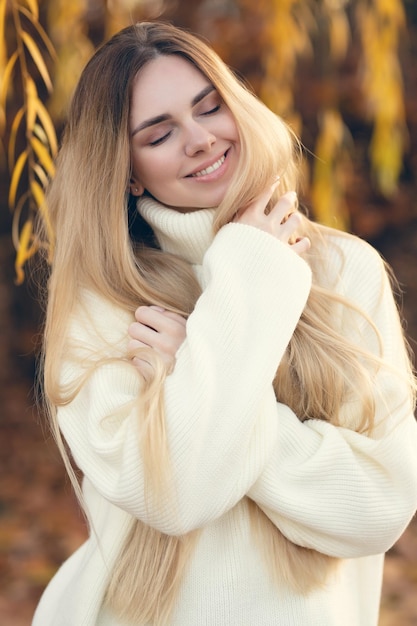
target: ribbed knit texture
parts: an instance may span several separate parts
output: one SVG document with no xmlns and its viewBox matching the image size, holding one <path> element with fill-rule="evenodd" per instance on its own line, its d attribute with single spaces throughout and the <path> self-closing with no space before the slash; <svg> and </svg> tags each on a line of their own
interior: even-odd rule
<svg viewBox="0 0 417 626">
<path fill-rule="evenodd" d="M 193 264 L 204 291 L 187 322 L 187 338 L 178 351 L 175 369 L 165 382 L 167 432 L 174 475 L 175 501 L 144 500 L 143 466 L 137 442 L 138 432 L 132 401 L 140 391 L 137 377 L 129 364 L 101 365 L 72 403 L 59 410 L 59 423 L 76 461 L 85 474 L 84 491 L 96 532 L 60 569 L 43 596 L 32 626 L 121 626 L 109 613 L 99 610 L 110 572 L 134 516 L 168 534 L 182 534 L 196 528 L 203 528 L 180 591 L 170 626 L 376 626 L 384 553 L 403 532 L 417 506 L 417 429 L 410 405 L 403 401 L 403 389 L 395 376 L 379 377 L 381 399 L 377 406 L 378 427 L 373 438 L 317 421 L 301 423 L 289 408 L 276 402 L 271 383 L 309 295 L 312 274 L 305 261 L 271 235 L 249 226 L 229 223 L 213 237 L 211 209 L 182 215 L 147 198 L 140 206 L 141 215 L 151 224 L 162 249 L 178 255 Z M 339 254 L 329 247 L 328 267 L 333 267 L 336 288 L 360 305 L 376 323 L 384 342 L 386 358 L 398 369 L 405 367 L 397 349 L 400 338 L 397 315 L 383 266 L 377 253 L 360 239 L 334 236 L 346 258 L 343 266 Z M 244 495 L 253 499 L 291 541 L 345 559 L 324 589 L 305 596 L 274 585 L 250 533 Z M 80 349 L 103 349 L 103 337 L 116 353 L 126 343 L 130 316 L 95 296 L 86 293 L 87 314 L 75 316 L 70 333 Z M 79 372 L 74 364 L 66 363 L 62 375 L 69 381 Z M 361 339 L 377 350 L 373 334 L 369 330 Z"/>
</svg>

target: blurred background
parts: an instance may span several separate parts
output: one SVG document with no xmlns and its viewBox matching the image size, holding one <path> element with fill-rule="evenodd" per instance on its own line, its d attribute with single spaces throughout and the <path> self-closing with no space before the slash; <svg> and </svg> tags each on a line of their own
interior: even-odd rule
<svg viewBox="0 0 417 626">
<path fill-rule="evenodd" d="M 398 294 L 412 351 L 417 345 L 417 1 L 407 0 L 0 0 L 0 485 L 0 622 L 2 626 L 28 626 L 41 592 L 60 563 L 83 541 L 87 533 L 57 452 L 33 397 L 37 348 L 42 316 L 35 287 L 27 274 L 27 260 L 36 254 L 37 244 L 32 235 L 32 219 L 42 205 L 44 184 L 53 171 L 53 159 L 66 116 L 66 109 L 79 74 L 96 47 L 122 27 L 136 20 L 165 20 L 187 28 L 207 39 L 223 58 L 275 112 L 282 115 L 300 137 L 305 147 L 304 177 L 301 200 L 313 218 L 360 235 L 374 245 L 393 267 L 403 292 Z M 380 626 L 417 626 L 417 521 L 413 521 L 386 558 Z"/>
</svg>

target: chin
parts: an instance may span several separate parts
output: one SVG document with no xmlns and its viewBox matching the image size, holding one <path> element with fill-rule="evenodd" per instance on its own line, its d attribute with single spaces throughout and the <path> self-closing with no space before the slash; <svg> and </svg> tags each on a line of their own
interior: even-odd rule
<svg viewBox="0 0 417 626">
<path fill-rule="evenodd" d="M 200 208 L 217 208 L 221 203 L 224 199 L 226 192 L 225 192 L 214 194 L 210 197 L 206 198 L 199 203 Z"/>
</svg>

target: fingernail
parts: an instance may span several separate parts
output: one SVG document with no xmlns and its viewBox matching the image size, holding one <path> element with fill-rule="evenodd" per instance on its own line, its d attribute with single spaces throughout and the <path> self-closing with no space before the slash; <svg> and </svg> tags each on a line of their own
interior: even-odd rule
<svg viewBox="0 0 417 626">
<path fill-rule="evenodd" d="M 299 201 L 298 200 L 298 195 L 296 191 L 289 191 L 288 194 L 289 201 L 294 205 L 296 211 L 297 210 L 298 210 Z"/>
<path fill-rule="evenodd" d="M 165 309 L 164 308 L 157 305 L 150 305 L 149 309 L 150 308 L 154 310 L 156 310 L 160 312 L 165 312 Z"/>
</svg>

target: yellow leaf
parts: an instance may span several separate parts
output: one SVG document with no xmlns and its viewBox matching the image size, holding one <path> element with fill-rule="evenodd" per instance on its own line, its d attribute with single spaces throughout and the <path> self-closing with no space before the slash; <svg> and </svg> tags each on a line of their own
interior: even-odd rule
<svg viewBox="0 0 417 626">
<path fill-rule="evenodd" d="M 7 0 L 0 0 L 0 35 L 4 37 L 4 29 L 6 10 Z"/>
<path fill-rule="evenodd" d="M 314 172 L 312 188 L 312 196 L 315 216 L 318 221 L 329 226 L 336 226 L 347 230 L 348 224 L 347 216 L 343 204 L 344 183 L 339 173 L 340 167 L 340 160 L 344 153 L 345 127 L 339 112 L 333 109 L 327 109 L 322 115 L 320 126 L 321 126 L 315 149 L 316 159 L 314 166 Z"/>
<path fill-rule="evenodd" d="M 27 159 L 28 152 L 26 148 L 20 155 L 15 165 L 12 175 L 9 192 L 9 206 L 12 210 L 15 204 L 17 188 L 21 177 L 22 171 Z"/>
<path fill-rule="evenodd" d="M 329 109 L 323 112 L 320 135 L 317 140 L 316 151 L 317 157 L 326 161 L 334 158 L 335 153 L 341 144 L 343 139 L 344 125 L 339 112 L 334 109 Z"/>
<path fill-rule="evenodd" d="M 398 0 L 376 0 L 375 5 L 375 9 L 378 14 L 383 18 L 387 19 L 387 22 L 395 24 L 397 26 L 403 26 L 406 20 L 405 15 L 405 10 L 402 2 Z"/>
<path fill-rule="evenodd" d="M 48 238 L 50 248 L 49 249 L 50 256 L 52 255 L 54 243 L 54 235 L 51 223 L 49 217 L 43 189 L 42 188 L 37 181 L 31 181 L 31 191 L 33 198 L 34 198 L 41 215 L 44 221 Z"/>
<path fill-rule="evenodd" d="M 33 149 L 41 164 L 46 171 L 49 175 L 53 176 L 55 170 L 53 162 L 51 157 L 47 149 L 43 143 L 36 137 L 32 135 L 30 142 Z"/>
<path fill-rule="evenodd" d="M 37 0 L 25 0 L 27 5 L 34 16 L 37 20 L 39 17 L 39 9 Z"/>
<path fill-rule="evenodd" d="M 48 183 L 48 177 L 46 173 L 39 163 L 36 163 L 33 168 L 33 170 L 37 176 L 41 183 L 44 188 L 45 188 Z"/>
<path fill-rule="evenodd" d="M 56 61 L 57 57 L 55 49 L 50 39 L 38 20 L 38 17 L 34 15 L 24 7 L 20 5 L 19 11 L 25 15 L 29 19 L 41 38 L 53 60 Z"/>
<path fill-rule="evenodd" d="M 331 56 L 337 60 L 343 59 L 346 55 L 350 38 L 350 32 L 349 23 L 346 14 L 342 8 L 331 12 L 329 29 L 330 49 Z"/>
<path fill-rule="evenodd" d="M 10 166 L 14 162 L 14 158 L 16 141 L 17 133 L 25 112 L 25 108 L 21 107 L 16 114 L 11 127 L 10 134 L 8 150 L 8 158 Z"/>
<path fill-rule="evenodd" d="M 8 61 L 4 71 L 3 77 L 1 81 L 0 104 L 1 108 L 5 108 L 8 90 L 13 69 L 16 61 L 18 57 L 18 51 L 16 50 L 13 54 Z"/>
<path fill-rule="evenodd" d="M 42 142 L 44 146 L 48 146 L 48 139 L 46 134 L 42 126 L 41 126 L 37 123 L 34 124 L 33 131 L 34 135 Z"/>
<path fill-rule="evenodd" d="M 38 70 L 42 77 L 49 92 L 53 91 L 52 90 L 52 84 L 49 73 L 44 60 L 40 51 L 37 45 L 31 36 L 26 32 L 22 31 L 21 35 L 23 40 L 33 59 Z"/>
<path fill-rule="evenodd" d="M 48 112 L 42 102 L 38 98 L 35 105 L 36 107 L 36 112 L 45 132 L 47 136 L 52 155 L 55 155 L 57 152 L 57 141 L 55 129 Z"/>
<path fill-rule="evenodd" d="M 29 218 L 25 223 L 20 234 L 15 264 L 16 278 L 16 283 L 19 285 L 23 283 L 24 279 L 24 274 L 23 267 L 27 260 L 31 258 L 38 248 L 33 243 L 33 226 L 32 222 Z"/>
<path fill-rule="evenodd" d="M 24 208 L 30 196 L 29 190 L 26 190 L 20 197 L 13 211 L 12 230 L 12 237 L 13 245 L 17 251 L 19 245 L 20 229 L 20 219 Z"/>
<path fill-rule="evenodd" d="M 34 82 L 30 76 L 27 76 L 25 80 L 26 93 L 27 103 L 27 122 L 26 126 L 29 134 L 31 133 L 35 124 L 36 119 L 37 111 L 38 96 L 36 86 Z"/>
<path fill-rule="evenodd" d="M 334 225 L 331 219 L 332 209 L 334 209 L 334 205 L 332 195 L 332 189 L 327 176 L 323 176 L 322 172 L 322 176 L 316 180 L 312 187 L 312 197 L 314 205 L 314 212 L 317 221 L 323 224 L 330 225 Z"/>
<path fill-rule="evenodd" d="M 7 52 L 6 47 L 5 32 L 6 10 L 6 0 L 0 0 L 0 71 L 3 72 L 6 61 Z"/>
<path fill-rule="evenodd" d="M 32 181 L 30 187 L 31 192 L 34 199 L 38 208 L 41 209 L 44 203 L 44 192 L 41 186 L 36 181 Z"/>
<path fill-rule="evenodd" d="M 391 197 L 397 189 L 399 176 L 401 172 L 405 140 L 405 130 L 393 124 L 386 124 L 377 120 L 374 130 L 370 146 L 370 152 L 372 171 L 376 181 L 379 191 L 386 197 Z"/>
</svg>

